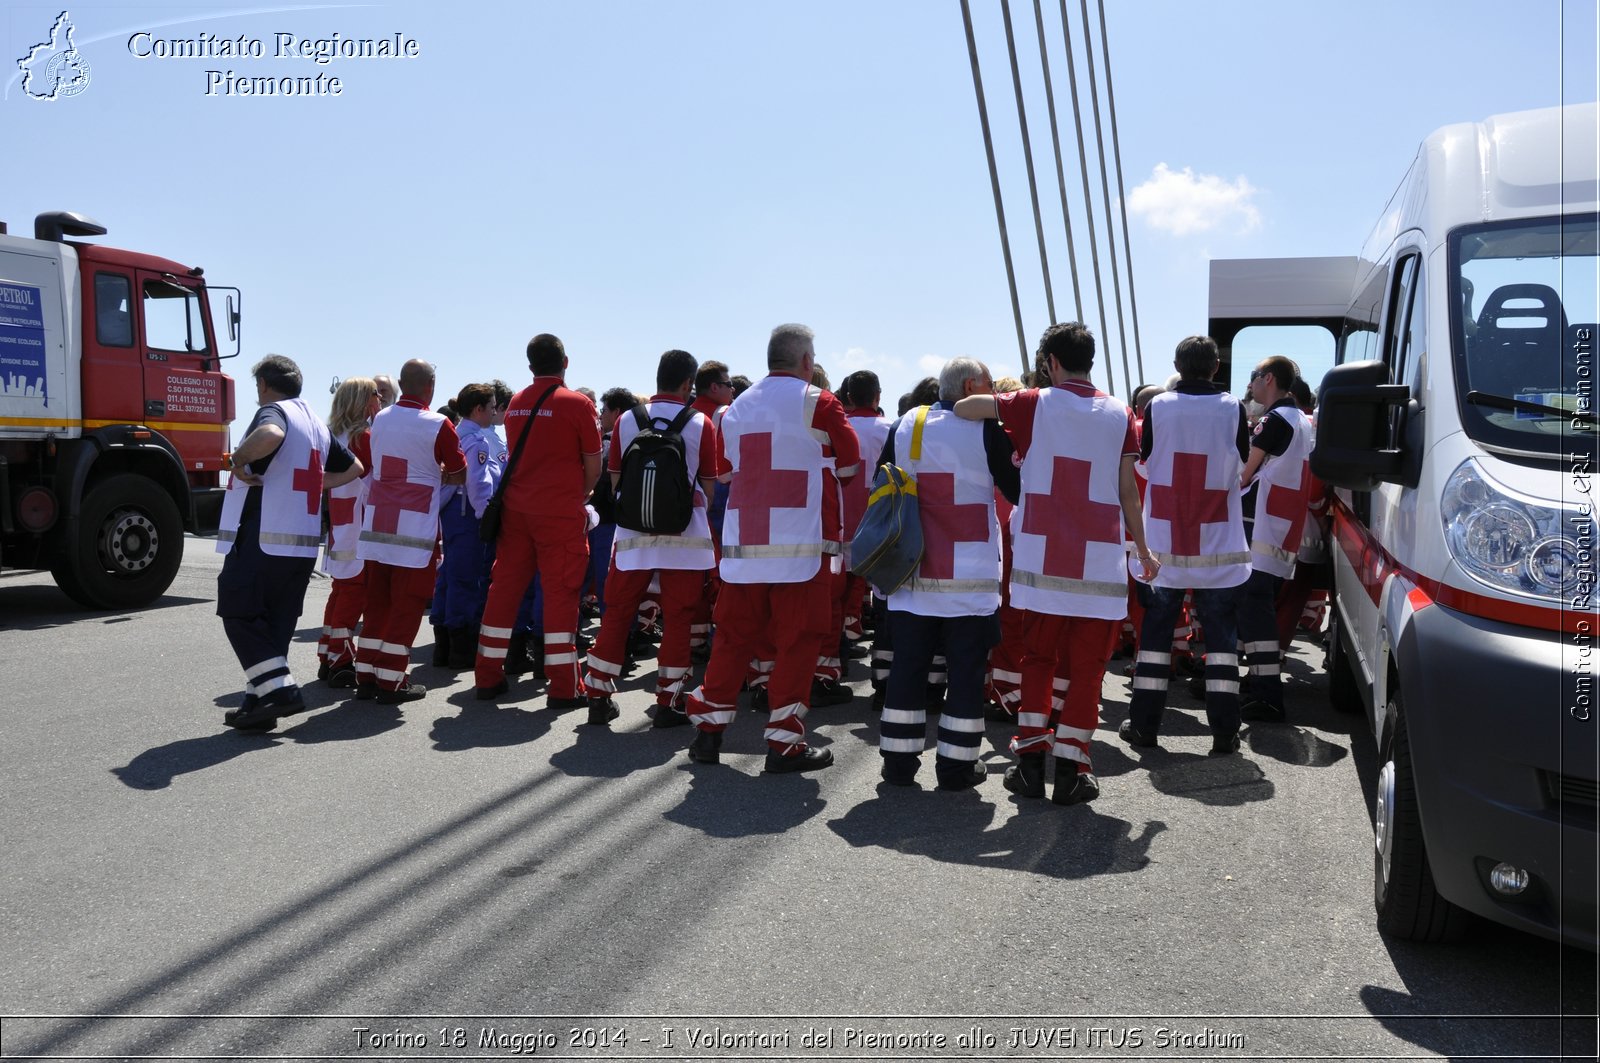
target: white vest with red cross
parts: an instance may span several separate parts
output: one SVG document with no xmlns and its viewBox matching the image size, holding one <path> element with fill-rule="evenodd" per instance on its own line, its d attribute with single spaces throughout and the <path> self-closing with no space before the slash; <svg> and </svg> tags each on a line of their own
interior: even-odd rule
<svg viewBox="0 0 1600 1063">
<path fill-rule="evenodd" d="M 347 579 L 359 575 L 363 569 L 363 563 L 357 556 L 357 543 L 362 525 L 368 478 L 363 476 L 328 490 L 328 514 L 329 534 L 322 567 L 325 573 L 334 579 Z M 350 432 L 340 434 L 337 440 L 346 450 L 350 450 Z"/>
<path fill-rule="evenodd" d="M 694 504 L 689 525 L 681 534 L 671 535 L 634 531 L 617 525 L 614 538 L 613 559 L 617 570 L 640 571 L 658 569 L 700 571 L 715 567 L 716 559 L 707 513 L 707 501 L 698 481 L 702 446 L 710 437 L 705 430 L 709 422 L 703 413 L 696 413 L 682 428 L 685 464 L 694 492 Z M 624 453 L 640 429 L 630 411 L 618 417 L 614 429 L 620 454 Z M 654 421 L 669 423 L 681 413 L 685 404 L 672 401 L 655 401 L 647 404 L 647 414 Z"/>
<path fill-rule="evenodd" d="M 1151 456 L 1147 460 L 1148 484 L 1145 502 L 1146 543 L 1162 564 L 1153 586 L 1206 589 L 1231 587 L 1244 583 L 1250 575 L 1250 558 L 1244 532 L 1239 484 L 1242 462 L 1236 449 L 1241 407 L 1229 393 L 1198 394 L 1167 392 L 1152 399 L 1146 416 L 1155 433 Z"/>
<path fill-rule="evenodd" d="M 1127 615 L 1127 557 L 1119 489 L 1121 464 L 1128 430 L 1127 406 L 1119 400 L 1106 394 L 1086 395 L 1054 386 L 1040 391 L 1030 446 L 1021 466 L 1019 501 L 1011 516 L 1012 560 L 1009 594 L 1011 606 L 1054 615 L 1117 620 Z"/>
<path fill-rule="evenodd" d="M 821 514 L 826 433 L 811 427 L 821 391 L 795 377 L 775 374 L 767 376 L 743 393 L 729 408 L 721 423 L 724 454 L 733 469 L 724 524 L 720 577 L 727 582 L 741 584 L 805 582 L 818 573 L 825 550 Z"/>
<path fill-rule="evenodd" d="M 374 420 L 370 438 L 373 469 L 368 478 L 368 496 L 357 548 L 357 557 L 407 568 L 424 568 L 431 562 L 438 537 L 441 471 L 435 450 L 444 416 L 422 409 L 398 404 L 381 411 Z"/>
<path fill-rule="evenodd" d="M 857 436 L 860 448 L 861 462 L 856 475 L 843 485 L 843 566 L 848 569 L 850 561 L 850 544 L 865 512 L 871 484 L 876 472 L 878 460 L 887 437 L 895 422 L 889 418 L 874 413 L 861 415 L 851 415 L 848 419 Z"/>
<path fill-rule="evenodd" d="M 983 422 L 959 419 L 952 411 L 929 408 L 917 454 L 913 444 L 916 417 L 908 413 L 894 428 L 895 463 L 915 478 L 924 552 L 915 574 L 886 600 L 888 609 L 924 616 L 952 617 L 992 615 L 1000 607 L 1000 533 L 994 507 L 995 485 L 986 460 Z"/>
<path fill-rule="evenodd" d="M 329 453 L 331 437 L 325 425 L 304 401 L 296 397 L 275 402 L 287 422 L 285 436 L 262 478 L 258 538 L 260 548 L 266 555 L 316 558 L 322 541 L 321 510 L 325 459 Z M 249 487 L 230 476 L 219 525 L 217 552 L 227 554 L 234 545 Z"/>
<path fill-rule="evenodd" d="M 1303 412 L 1291 405 L 1271 410 L 1268 416 L 1282 416 L 1294 433 L 1284 454 L 1267 457 L 1256 473 L 1257 497 L 1250 547 L 1253 569 L 1286 578 L 1292 577 L 1307 521 L 1310 484 L 1309 459 L 1314 439 L 1311 423 Z"/>
</svg>

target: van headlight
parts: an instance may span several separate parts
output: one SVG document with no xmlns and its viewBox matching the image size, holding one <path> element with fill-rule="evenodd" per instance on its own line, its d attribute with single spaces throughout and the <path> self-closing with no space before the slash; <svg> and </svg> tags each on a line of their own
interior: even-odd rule
<svg viewBox="0 0 1600 1063">
<path fill-rule="evenodd" d="M 1475 579 L 1496 588 L 1559 601 L 1568 599 L 1582 582 L 1592 582 L 1592 537 L 1592 518 L 1517 494 L 1488 478 L 1473 458 L 1458 466 L 1445 485 L 1441 512 L 1447 545 L 1454 559 Z M 1569 529 L 1583 531 L 1583 543 L 1569 534 Z"/>
</svg>

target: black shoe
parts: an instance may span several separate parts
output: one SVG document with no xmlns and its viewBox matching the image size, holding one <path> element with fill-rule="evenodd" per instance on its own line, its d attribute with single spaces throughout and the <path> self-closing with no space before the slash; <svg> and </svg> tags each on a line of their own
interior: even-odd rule
<svg viewBox="0 0 1600 1063">
<path fill-rule="evenodd" d="M 1018 763 L 1008 768 L 1003 779 L 1004 786 L 1007 790 L 1020 796 L 1031 798 L 1043 798 L 1045 790 L 1045 771 L 1044 752 L 1020 754 Z"/>
<path fill-rule="evenodd" d="M 769 711 L 769 699 L 767 689 L 765 685 L 756 686 L 751 692 L 749 705 L 752 710 L 764 712 Z"/>
<path fill-rule="evenodd" d="M 1283 723 L 1287 720 L 1284 709 L 1259 700 L 1253 700 L 1241 706 L 1240 715 L 1242 719 L 1256 722 Z"/>
<path fill-rule="evenodd" d="M 426 686 L 414 681 L 408 681 L 396 690 L 382 689 L 377 690 L 375 699 L 378 704 L 385 705 L 396 705 L 422 699 L 426 696 Z"/>
<path fill-rule="evenodd" d="M 810 694 L 810 708 L 832 707 L 847 704 L 853 700 L 854 694 L 851 688 L 836 680 L 826 680 L 819 678 L 814 678 Z"/>
<path fill-rule="evenodd" d="M 508 641 L 504 670 L 507 675 L 516 676 L 537 670 L 542 660 L 542 637 L 525 632 L 513 632 Z M 533 656 L 531 640 L 538 638 L 539 658 Z"/>
<path fill-rule="evenodd" d="M 572 697 L 546 697 L 546 707 L 557 712 L 564 712 L 587 707 L 589 703 L 589 698 L 581 696 Z"/>
<path fill-rule="evenodd" d="M 662 729 L 673 728 L 686 725 L 691 722 L 683 709 L 675 706 L 657 706 L 652 723 L 653 728 Z"/>
<path fill-rule="evenodd" d="M 687 752 L 690 760 L 698 763 L 715 764 L 719 763 L 723 736 L 721 732 L 697 731 L 696 736 L 688 747 Z"/>
<path fill-rule="evenodd" d="M 486 687 L 479 686 L 475 688 L 474 695 L 477 700 L 484 701 L 494 700 L 509 690 L 509 682 L 503 675 L 494 685 Z"/>
<path fill-rule="evenodd" d="M 1130 720 L 1124 720 L 1118 728 L 1118 736 L 1125 742 L 1133 746 L 1144 748 L 1158 748 L 1158 736 L 1154 734 L 1148 734 L 1135 727 Z"/>
<path fill-rule="evenodd" d="M 433 625 L 433 648 L 430 663 L 433 667 L 448 667 L 453 646 L 450 630 L 443 625 Z"/>
<path fill-rule="evenodd" d="M 331 667 L 328 661 L 325 659 L 320 662 L 317 674 L 317 680 L 325 681 L 329 679 L 331 672 Z"/>
<path fill-rule="evenodd" d="M 272 717 L 281 718 L 309 711 L 310 707 L 304 700 L 298 687 L 273 692 L 259 701 L 260 710 L 270 711 Z"/>
<path fill-rule="evenodd" d="M 353 696 L 355 700 L 364 701 L 373 700 L 377 693 L 377 687 L 375 682 L 364 682 L 358 681 L 355 687 L 355 691 Z"/>
<path fill-rule="evenodd" d="M 769 751 L 767 755 L 764 771 L 769 774 L 798 773 L 819 770 L 832 765 L 834 759 L 830 750 L 813 748 L 806 746 L 798 754 L 782 755 Z"/>
<path fill-rule="evenodd" d="M 355 689 L 358 684 L 356 673 L 353 668 L 345 667 L 332 672 L 326 677 L 328 686 L 335 689 Z"/>
<path fill-rule="evenodd" d="M 448 648 L 446 667 L 457 672 L 469 670 L 475 667 L 477 643 L 473 629 L 469 627 L 448 630 L 447 636 Z"/>
<path fill-rule="evenodd" d="M 1208 756 L 1217 757 L 1232 755 L 1240 750 L 1240 736 L 1237 731 L 1227 735 L 1219 736 L 1213 736 L 1213 743 L 1211 748 L 1208 752 Z"/>
<path fill-rule="evenodd" d="M 848 641 L 841 647 L 841 658 L 856 660 L 864 659 L 870 656 L 870 648 L 862 641 Z"/>
<path fill-rule="evenodd" d="M 1051 799 L 1054 804 L 1065 806 L 1094 801 L 1100 794 L 1100 788 L 1096 777 L 1091 773 L 1074 771 L 1069 768 L 1066 772 L 1058 771 Z"/>
<path fill-rule="evenodd" d="M 915 777 L 921 761 L 916 754 L 890 752 L 882 754 L 883 762 L 881 769 L 881 775 L 884 781 L 894 786 L 911 786 L 915 784 Z"/>
<path fill-rule="evenodd" d="M 938 773 L 937 784 L 939 789 L 949 791 L 961 791 L 981 785 L 987 778 L 988 772 L 987 766 L 981 762 L 974 762 L 963 772 L 950 771 Z"/>
<path fill-rule="evenodd" d="M 588 715 L 587 724 L 594 726 L 606 726 L 620 716 L 620 709 L 610 697 L 597 697 L 591 696 L 587 699 L 588 709 Z"/>
<path fill-rule="evenodd" d="M 240 707 L 224 712 L 224 725 L 237 730 L 264 733 L 270 731 L 276 726 L 276 716 L 270 712 L 261 710 L 259 699 L 248 693 Z"/>
</svg>

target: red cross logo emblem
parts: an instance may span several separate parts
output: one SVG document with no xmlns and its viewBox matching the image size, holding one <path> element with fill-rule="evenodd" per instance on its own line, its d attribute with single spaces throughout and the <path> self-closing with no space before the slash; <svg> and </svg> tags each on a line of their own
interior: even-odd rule
<svg viewBox="0 0 1600 1063">
<path fill-rule="evenodd" d="M 1226 523 L 1228 519 L 1228 491 L 1224 489 L 1209 489 L 1205 487 L 1208 462 L 1208 455 L 1182 452 L 1173 455 L 1172 485 L 1151 484 L 1148 490 L 1151 518 L 1170 522 L 1172 554 L 1183 556 L 1199 555 L 1202 524 Z"/>
<path fill-rule="evenodd" d="M 336 496 L 330 496 L 328 505 L 330 523 L 334 526 L 346 526 L 354 523 L 354 514 L 356 502 L 355 497 Z"/>
<path fill-rule="evenodd" d="M 1265 512 L 1269 515 L 1288 521 L 1290 527 L 1279 545 L 1288 550 L 1298 550 L 1308 513 L 1307 488 L 1310 482 L 1309 462 L 1305 461 L 1302 466 L 1299 490 L 1278 486 L 1268 490 Z"/>
<path fill-rule="evenodd" d="M 987 542 L 990 535 L 987 504 L 981 503 L 957 504 L 954 498 L 954 473 L 929 473 L 917 476 L 917 494 L 923 533 L 924 552 L 919 571 L 921 577 L 929 579 L 954 579 L 954 548 L 958 542 Z"/>
<path fill-rule="evenodd" d="M 805 509 L 809 501 L 809 477 L 805 471 L 773 468 L 772 434 L 767 432 L 740 436 L 739 441 L 739 468 L 731 484 L 728 508 L 739 513 L 739 545 L 767 545 L 771 543 L 771 522 L 773 509 Z"/>
<path fill-rule="evenodd" d="M 292 490 L 297 493 L 305 493 L 307 497 L 306 511 L 309 516 L 319 514 L 324 480 L 323 457 L 319 449 L 314 448 L 310 451 L 307 466 L 294 469 L 292 480 Z"/>
<path fill-rule="evenodd" d="M 1046 494 L 1025 494 L 1022 532 L 1045 537 L 1043 575 L 1077 580 L 1084 577 L 1087 560 L 1087 547 L 1090 542 L 1113 543 L 1120 547 L 1123 541 L 1120 505 L 1093 501 L 1089 495 L 1091 462 L 1057 455 L 1053 460 L 1050 486 Z"/>
<path fill-rule="evenodd" d="M 371 484 L 369 506 L 373 513 L 372 531 L 389 534 L 397 534 L 401 512 L 428 513 L 433 497 L 433 490 L 429 485 L 407 481 L 408 463 L 405 459 L 385 454 L 382 458 L 377 479 Z"/>
</svg>

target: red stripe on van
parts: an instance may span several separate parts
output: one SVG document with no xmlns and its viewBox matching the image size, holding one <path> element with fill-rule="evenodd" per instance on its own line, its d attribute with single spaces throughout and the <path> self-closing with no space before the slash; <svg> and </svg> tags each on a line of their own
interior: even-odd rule
<svg viewBox="0 0 1600 1063">
<path fill-rule="evenodd" d="M 1464 590 L 1421 575 L 1401 564 L 1373 538 L 1369 530 L 1358 521 L 1341 499 L 1335 496 L 1331 507 L 1335 538 L 1374 604 L 1379 603 L 1385 581 L 1392 574 L 1403 575 L 1433 601 L 1458 612 L 1501 622 L 1556 632 L 1592 634 L 1596 628 L 1595 612 L 1571 610 L 1508 600 Z M 1413 598 L 1413 608 L 1421 608 Z"/>
</svg>

